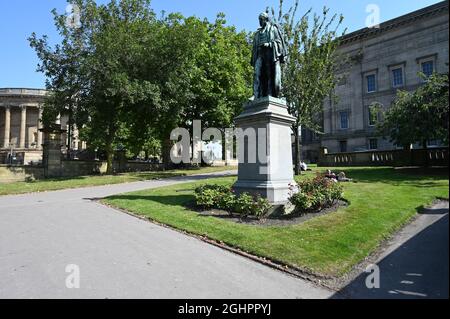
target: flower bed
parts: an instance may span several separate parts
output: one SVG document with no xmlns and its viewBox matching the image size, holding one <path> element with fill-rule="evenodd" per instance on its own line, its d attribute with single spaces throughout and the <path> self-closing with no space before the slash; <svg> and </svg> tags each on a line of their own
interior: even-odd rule
<svg viewBox="0 0 450 319">
<path fill-rule="evenodd" d="M 343 185 L 333 179 L 328 178 L 322 174 L 318 174 L 315 178 L 305 180 L 296 185 L 290 185 L 290 193 L 289 202 L 295 206 L 293 212 L 303 214 L 319 211 L 332 206 L 336 204 L 339 200 L 343 199 Z"/>
<path fill-rule="evenodd" d="M 260 196 L 253 196 L 248 193 L 243 193 L 239 195 L 236 195 L 231 188 L 225 186 L 212 184 L 214 185 L 203 185 L 195 189 L 195 197 L 197 206 L 199 206 L 207 209 L 214 208 L 226 211 L 231 215 L 238 214 L 241 218 L 245 218 L 251 216 L 261 219 L 265 218 L 270 210 L 271 206 L 267 199 L 263 198 Z"/>
</svg>

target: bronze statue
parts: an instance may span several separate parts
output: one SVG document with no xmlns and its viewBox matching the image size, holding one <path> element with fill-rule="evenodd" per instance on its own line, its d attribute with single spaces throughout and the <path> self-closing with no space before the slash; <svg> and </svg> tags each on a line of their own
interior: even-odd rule
<svg viewBox="0 0 450 319">
<path fill-rule="evenodd" d="M 261 13 L 259 17 L 260 28 L 256 32 L 254 38 L 251 64 L 254 68 L 254 99 L 267 96 L 280 97 L 281 85 L 281 63 L 284 63 L 287 53 L 284 38 L 278 26 L 270 22 L 269 17 L 267 13 Z"/>
</svg>

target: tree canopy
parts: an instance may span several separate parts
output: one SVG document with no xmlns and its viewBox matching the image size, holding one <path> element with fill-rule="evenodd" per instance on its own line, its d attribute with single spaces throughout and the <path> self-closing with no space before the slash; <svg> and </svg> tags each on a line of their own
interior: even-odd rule
<svg viewBox="0 0 450 319">
<path fill-rule="evenodd" d="M 53 121 L 58 114 L 67 114 L 80 131 L 81 136 L 91 147 L 106 150 L 108 160 L 108 173 L 112 172 L 113 151 L 120 145 L 136 152 L 146 149 L 150 144 L 155 150 L 155 139 L 161 141 L 165 162 L 169 162 L 168 154 L 171 147 L 170 132 L 178 126 L 188 126 L 194 118 L 202 120 L 205 126 L 229 127 L 240 110 L 242 103 L 250 94 L 251 69 L 249 65 L 250 51 L 248 36 L 245 32 L 237 32 L 234 27 L 226 26 L 225 15 L 218 14 L 216 21 L 201 20 L 195 17 L 184 17 L 179 13 L 163 14 L 158 18 L 151 8 L 149 0 L 111 0 L 108 4 L 98 5 L 92 0 L 75 0 L 70 3 L 79 9 L 79 25 L 67 24 L 67 16 L 53 11 L 56 27 L 62 39 L 55 47 L 49 46 L 46 35 L 40 38 L 34 33 L 30 38 L 30 44 L 36 51 L 41 62 L 37 68 L 47 76 L 47 88 L 50 92 L 44 112 L 44 125 Z"/>
<path fill-rule="evenodd" d="M 448 146 L 449 112 L 449 89 L 448 74 L 439 74 L 435 73 L 426 79 L 425 74 L 421 74 L 424 84 L 415 90 L 411 92 L 399 90 L 396 97 L 391 106 L 385 111 L 383 121 L 378 123 L 378 130 L 384 136 L 390 139 L 394 144 L 408 148 L 411 144 L 420 143 L 423 148 L 427 148 L 428 141 L 439 140 Z"/>
</svg>

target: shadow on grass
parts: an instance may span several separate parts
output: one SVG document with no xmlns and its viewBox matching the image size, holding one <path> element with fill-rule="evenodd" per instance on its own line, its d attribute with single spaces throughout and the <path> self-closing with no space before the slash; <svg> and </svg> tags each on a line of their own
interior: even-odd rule
<svg viewBox="0 0 450 319">
<path fill-rule="evenodd" d="M 42 182 L 60 182 L 81 181 L 90 179 L 101 178 L 117 178 L 118 180 L 122 177 L 130 181 L 155 180 L 153 179 L 171 178 L 180 177 L 180 178 L 188 176 L 186 173 L 180 172 L 158 171 L 159 172 L 153 171 L 155 172 L 139 172 L 123 173 L 107 175 L 108 174 L 98 174 L 78 176 L 68 177 L 55 178 L 41 179 L 28 179 L 23 182 L 30 184 L 34 184 Z"/>
<path fill-rule="evenodd" d="M 108 200 L 127 201 L 133 201 L 140 200 L 150 201 L 166 205 L 187 206 L 188 203 L 194 200 L 194 196 L 190 194 L 168 195 L 139 195 L 125 194 L 123 195 L 119 195 L 111 196 L 107 198 Z"/>
</svg>

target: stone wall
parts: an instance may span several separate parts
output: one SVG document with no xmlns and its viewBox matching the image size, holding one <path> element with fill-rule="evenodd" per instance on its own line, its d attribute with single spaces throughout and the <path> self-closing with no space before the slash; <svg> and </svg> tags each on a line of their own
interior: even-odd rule
<svg viewBox="0 0 450 319">
<path fill-rule="evenodd" d="M 67 177 L 83 176 L 88 175 L 102 174 L 106 173 L 107 163 L 106 161 L 90 161 L 68 160 L 61 160 L 61 168 L 62 176 Z M 113 161 L 113 171 L 117 173 L 126 172 L 156 171 L 163 170 L 163 164 L 148 163 L 129 161 L 124 163 L 120 163 L 119 161 Z"/>
<path fill-rule="evenodd" d="M 419 149 L 405 150 L 372 151 L 345 153 L 327 153 L 327 149 L 324 148 L 321 153 L 318 165 L 327 167 L 340 166 L 427 166 L 448 166 L 448 148 Z"/>
<path fill-rule="evenodd" d="M 71 177 L 91 175 L 102 174 L 106 173 L 106 162 L 102 161 L 87 161 L 65 160 L 61 160 L 61 177 Z"/>
<path fill-rule="evenodd" d="M 233 159 L 233 160 L 226 161 L 222 160 L 217 160 L 212 163 L 212 166 L 215 167 L 233 166 L 237 167 L 238 165 L 238 161 L 237 159 Z"/>
<path fill-rule="evenodd" d="M 106 173 L 106 168 L 107 164 L 106 161 L 89 161 L 67 160 L 62 160 L 61 162 L 60 177 L 71 177 L 93 175 L 102 174 Z M 3 183 L 40 179 L 44 178 L 44 166 L 12 165 L 0 165 L 0 184 Z M 135 162 L 126 162 L 124 168 L 120 169 L 120 163 L 116 161 L 112 164 L 115 172 L 129 172 L 152 171 L 158 171 L 164 169 L 162 164 Z"/>
<path fill-rule="evenodd" d="M 21 181 L 26 181 L 38 179 L 42 179 L 44 176 L 44 169 L 42 166 L 38 166 L 6 165 L 0 165 L 0 184 L 5 183 Z"/>
</svg>

